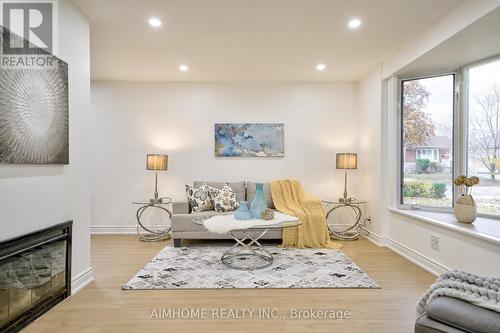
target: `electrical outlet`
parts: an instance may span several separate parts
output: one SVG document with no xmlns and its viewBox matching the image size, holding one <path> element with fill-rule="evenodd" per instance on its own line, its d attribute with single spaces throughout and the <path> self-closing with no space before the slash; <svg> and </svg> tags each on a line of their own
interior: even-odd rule
<svg viewBox="0 0 500 333">
<path fill-rule="evenodd" d="M 439 238 L 436 236 L 432 236 L 431 234 L 430 241 L 431 248 L 437 251 L 439 251 Z"/>
</svg>

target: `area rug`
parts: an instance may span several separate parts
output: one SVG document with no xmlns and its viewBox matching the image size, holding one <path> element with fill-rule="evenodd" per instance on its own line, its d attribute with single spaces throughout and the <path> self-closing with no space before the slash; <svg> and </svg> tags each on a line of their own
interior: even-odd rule
<svg viewBox="0 0 500 333">
<path fill-rule="evenodd" d="M 266 248 L 274 255 L 274 263 L 266 268 L 250 271 L 233 270 L 225 266 L 219 259 L 228 246 L 196 246 L 176 248 L 168 245 L 157 255 L 127 283 L 122 288 L 126 290 L 137 289 L 178 289 L 221 288 L 379 288 L 377 284 L 349 258 L 341 250 L 313 249 L 299 249 L 272 247 Z"/>
</svg>

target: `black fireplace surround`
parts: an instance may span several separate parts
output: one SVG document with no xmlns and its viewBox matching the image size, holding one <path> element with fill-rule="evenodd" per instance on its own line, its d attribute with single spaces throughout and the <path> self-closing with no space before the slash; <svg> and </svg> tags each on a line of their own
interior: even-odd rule
<svg viewBox="0 0 500 333">
<path fill-rule="evenodd" d="M 72 221 L 68 221 L 31 233 L 5 241 L 0 242 L 0 332 L 17 332 L 71 294 L 71 259 Z"/>
</svg>

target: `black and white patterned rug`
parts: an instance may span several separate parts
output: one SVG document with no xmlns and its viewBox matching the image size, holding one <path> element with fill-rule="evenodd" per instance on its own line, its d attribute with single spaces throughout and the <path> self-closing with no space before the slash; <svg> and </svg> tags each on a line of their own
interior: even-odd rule
<svg viewBox="0 0 500 333">
<path fill-rule="evenodd" d="M 127 283 L 123 287 L 123 289 L 187 289 L 210 288 L 380 288 L 377 284 L 349 258 L 341 250 L 315 249 L 301 249 L 270 247 L 266 248 L 274 255 L 274 261 L 272 265 L 262 269 L 251 271 L 232 270 L 221 263 L 220 258 L 223 252 L 229 248 L 225 246 L 194 246 L 178 248 L 167 246 L 158 254 Z"/>
</svg>

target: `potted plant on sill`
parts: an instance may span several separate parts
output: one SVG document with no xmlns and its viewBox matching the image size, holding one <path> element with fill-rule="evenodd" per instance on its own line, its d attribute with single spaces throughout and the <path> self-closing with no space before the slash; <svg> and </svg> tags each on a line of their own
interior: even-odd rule
<svg viewBox="0 0 500 333">
<path fill-rule="evenodd" d="M 473 186 L 479 184 L 479 178 L 474 176 L 468 178 L 462 175 L 455 178 L 454 183 L 458 189 L 458 196 L 455 203 L 454 209 L 455 215 L 458 221 L 462 223 L 472 223 L 476 220 L 477 214 L 477 207 L 474 199 L 471 194 Z"/>
</svg>

